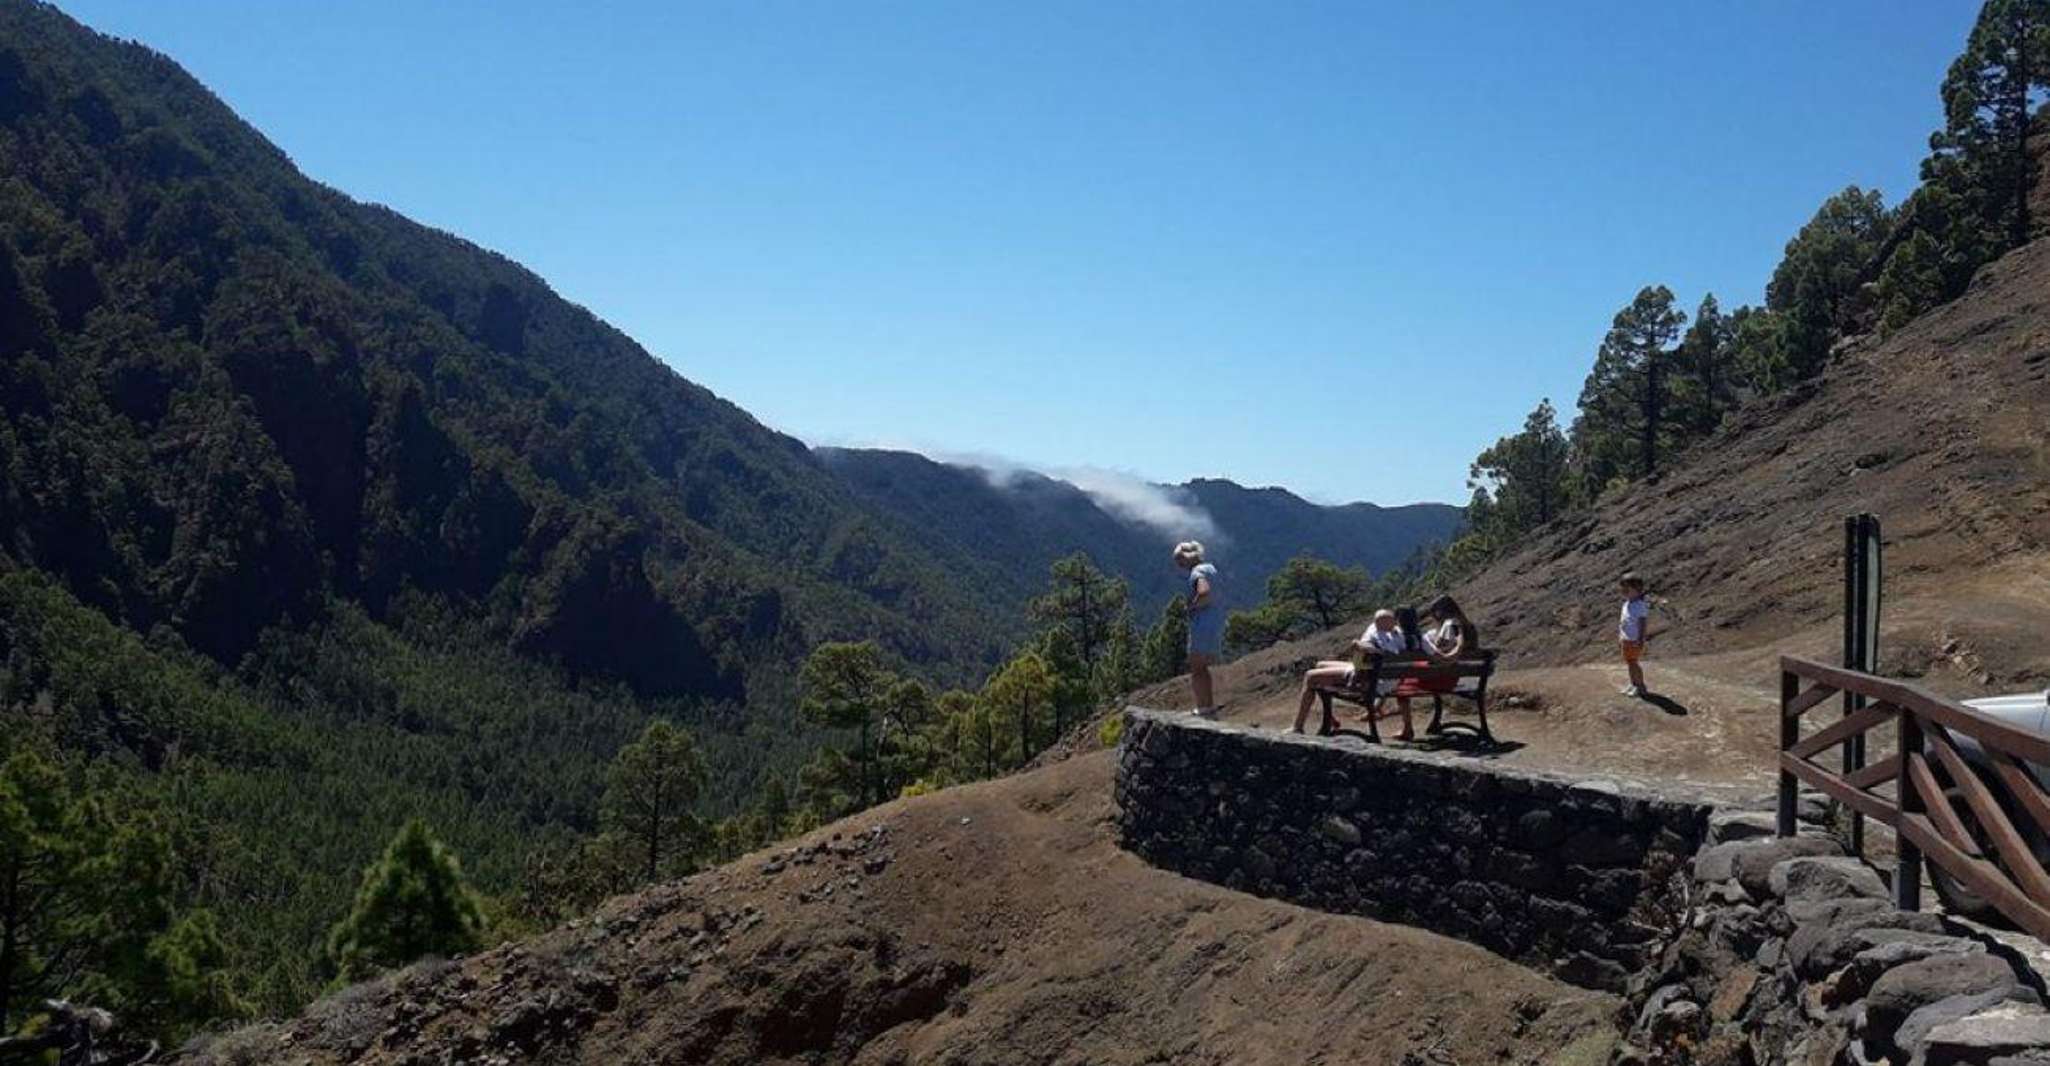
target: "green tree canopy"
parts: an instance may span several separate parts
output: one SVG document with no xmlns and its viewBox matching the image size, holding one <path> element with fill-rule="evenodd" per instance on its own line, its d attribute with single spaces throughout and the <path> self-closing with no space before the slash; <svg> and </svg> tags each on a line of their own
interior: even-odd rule
<svg viewBox="0 0 2050 1066">
<path fill-rule="evenodd" d="M 705 784 L 706 770 L 691 734 L 662 719 L 650 722 L 638 739 L 621 750 L 610 767 L 601 812 L 605 827 L 635 842 L 641 857 L 644 880 L 654 881 L 666 866 L 690 855 L 702 828 L 692 812 Z"/>
<path fill-rule="evenodd" d="M 1649 476 L 1656 473 L 1660 445 L 1670 433 L 1672 347 L 1688 317 L 1676 307 L 1673 293 L 1662 285 L 1642 288 L 1630 304 L 1616 314 L 1581 393 L 1573 435 L 1591 495 L 1596 494 L 1614 477 Z"/>
<path fill-rule="evenodd" d="M 826 642 L 817 646 L 802 667 L 800 713 L 805 720 L 827 728 L 856 731 L 857 746 L 853 753 L 840 752 L 841 759 L 808 767 L 806 778 L 815 799 L 826 794 L 819 790 L 849 772 L 855 779 L 845 793 L 854 805 L 864 807 L 879 802 L 873 766 L 872 735 L 898 677 L 884 665 L 880 648 L 872 642 Z"/>
<path fill-rule="evenodd" d="M 1886 209 L 1880 192 L 1851 185 L 1828 199 L 1786 245 L 1784 256 L 1766 287 L 1766 307 L 1783 318 L 1783 356 L 1789 377 L 1796 380 L 1819 373 L 1835 340 L 1853 331 L 1869 309 L 1860 288 L 1875 268 L 1876 257 L 1893 227 L 1893 215 Z"/>
<path fill-rule="evenodd" d="M 1102 575 L 1086 553 L 1078 552 L 1056 561 L 1051 567 L 1048 592 L 1030 602 L 1029 613 L 1033 620 L 1063 633 L 1079 660 L 1082 679 L 1093 687 L 1101 660 L 1113 636 L 1114 627 L 1129 600 L 1127 582 Z"/>
<path fill-rule="evenodd" d="M 1018 740 L 1014 765 L 1021 765 L 1040 750 L 1035 725 L 1051 708 L 1057 682 L 1056 676 L 1039 654 L 1027 652 L 1014 658 L 990 678 L 981 693 L 981 703 L 991 711 L 993 728 L 1013 730 Z"/>
<path fill-rule="evenodd" d="M 1547 398 L 1528 414 L 1520 432 L 1503 438 L 1477 456 L 1469 471 L 1469 484 L 1476 494 L 1468 515 L 1468 528 L 1491 547 L 1506 546 L 1527 531 L 1546 524 L 1565 510 L 1571 497 L 1570 469 L 1571 447 L 1557 420 L 1556 410 Z"/>
<path fill-rule="evenodd" d="M 433 834 L 423 819 L 413 818 L 402 827 L 378 861 L 366 868 L 353 910 L 332 930 L 329 952 L 344 979 L 359 979 L 377 970 L 402 966 L 429 955 L 448 957 L 476 950 L 481 941 L 485 921 L 478 900 L 465 882 L 457 858 Z"/>
</svg>

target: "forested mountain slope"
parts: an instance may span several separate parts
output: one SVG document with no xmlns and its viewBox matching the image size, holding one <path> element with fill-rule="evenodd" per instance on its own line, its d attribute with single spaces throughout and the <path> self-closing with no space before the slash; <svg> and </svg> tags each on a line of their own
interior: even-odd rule
<svg viewBox="0 0 2050 1066">
<path fill-rule="evenodd" d="M 1039 590 L 1049 563 L 1074 551 L 1086 551 L 1106 573 L 1127 579 L 1149 618 L 1168 597 L 1182 593 L 1182 579 L 1168 559 L 1168 549 L 1177 537 L 1206 536 L 1214 560 L 1227 570 L 1237 606 L 1257 604 L 1266 579 L 1296 554 L 1307 553 L 1343 566 L 1362 566 L 1376 574 L 1401 565 L 1421 549 L 1447 541 L 1459 528 L 1461 509 L 1444 504 L 1320 506 L 1279 488 L 1248 489 L 1226 479 L 1200 479 L 1181 485 L 1146 486 L 1164 501 L 1201 514 L 1214 532 L 1192 526 L 1177 533 L 1119 516 L 1090 494 L 1067 481 L 1027 471 L 993 473 L 983 468 L 939 462 L 910 452 L 860 449 L 819 449 L 819 454 L 865 501 L 904 519 L 924 546 L 975 569 L 978 586 L 1004 591 L 1019 604 Z"/>
<path fill-rule="evenodd" d="M 406 589 L 463 607 L 517 652 L 559 661 L 574 674 L 620 679 L 642 694 L 745 698 L 749 666 L 831 635 L 878 636 L 911 662 L 985 664 L 1005 642 L 1005 622 L 974 587 L 941 574 L 894 523 L 861 507 L 805 448 L 682 378 L 513 262 L 317 185 L 166 58 L 86 32 L 52 8 L 11 0 L 0 9 L 0 310 L 5 427 L 0 438 L 0 541 L 14 564 L 52 572 L 75 594 L 138 632 L 163 630 L 226 664 L 252 651 L 267 627 L 315 618 L 328 596 L 359 603 L 379 618 Z"/>
<path fill-rule="evenodd" d="M 682 378 L 507 259 L 316 184 L 166 57 L 92 32 L 46 4 L 0 0 L 0 755 L 56 753 L 82 794 L 175 837 L 158 868 L 176 911 L 234 916 L 219 926 L 235 987 L 257 1010 L 295 1007 L 321 985 L 324 934 L 346 910 L 359 872 L 407 817 L 426 816 L 490 894 L 507 893 L 566 836 L 594 831 L 608 761 L 656 715 L 688 725 L 707 757 L 709 813 L 738 808 L 772 768 L 792 772 L 814 742 L 796 734 L 795 663 L 818 640 L 872 638 L 912 668 L 940 680 L 976 682 L 1023 629 L 1022 620 L 855 499 L 806 448 Z"/>
</svg>

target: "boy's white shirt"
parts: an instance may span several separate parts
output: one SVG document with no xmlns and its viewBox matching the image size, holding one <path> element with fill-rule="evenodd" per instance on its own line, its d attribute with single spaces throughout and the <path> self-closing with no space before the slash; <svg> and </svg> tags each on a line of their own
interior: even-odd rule
<svg viewBox="0 0 2050 1066">
<path fill-rule="evenodd" d="M 1624 600 L 1619 621 L 1619 637 L 1625 641 L 1642 642 L 1645 630 L 1645 623 L 1648 616 L 1648 603 L 1645 597 Z"/>
</svg>

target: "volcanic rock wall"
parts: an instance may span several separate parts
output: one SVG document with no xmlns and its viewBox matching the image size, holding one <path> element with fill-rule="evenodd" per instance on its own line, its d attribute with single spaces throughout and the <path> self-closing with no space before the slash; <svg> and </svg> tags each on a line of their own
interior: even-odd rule
<svg viewBox="0 0 2050 1066">
<path fill-rule="evenodd" d="M 1704 840 L 1710 809 L 1703 803 L 1659 794 L 1648 786 L 1607 781 L 1576 781 L 1456 754 L 1296 736 L 1133 708 L 1127 710 L 1117 778 L 1121 836 L 1125 847 L 1160 867 L 1227 886 L 1327 910 L 1416 925 L 1464 939 L 1584 987 L 1620 992 L 1676 933 L 1684 916 L 1687 864 Z"/>
</svg>

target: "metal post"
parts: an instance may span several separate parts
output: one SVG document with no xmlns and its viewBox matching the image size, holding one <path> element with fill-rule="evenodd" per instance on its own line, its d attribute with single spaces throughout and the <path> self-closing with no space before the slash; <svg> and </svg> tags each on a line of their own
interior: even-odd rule
<svg viewBox="0 0 2050 1066">
<path fill-rule="evenodd" d="M 1897 717 L 1898 731 L 1897 735 L 1901 761 L 1897 777 L 1897 794 L 1902 826 L 1911 818 L 1923 813 L 1925 806 L 1908 772 L 1908 755 L 1922 750 L 1922 733 L 1920 721 L 1910 709 L 1902 708 Z M 1919 911 L 1924 859 L 1919 848 L 1911 842 L 1905 832 L 1896 831 L 1897 860 L 1893 887 L 1897 908 L 1907 911 Z"/>
<path fill-rule="evenodd" d="M 1781 680 L 1779 746 L 1782 756 L 1799 741 L 1799 719 L 1788 714 L 1788 707 L 1799 694 L 1800 677 L 1783 668 Z M 1783 768 L 1779 771 L 1777 819 L 1777 834 L 1782 837 L 1795 837 L 1797 830 L 1797 780 L 1791 773 Z"/>
<path fill-rule="evenodd" d="M 1861 515 L 1843 520 L 1843 669 L 1862 670 L 1865 666 L 1865 572 L 1865 524 Z M 1843 774 L 1848 775 L 1865 767 L 1865 738 L 1860 734 L 1843 743 Z M 1851 814 L 1851 855 L 1863 855 L 1865 851 L 1865 816 L 1854 810 Z M 1850 717 L 1865 705 L 1865 698 L 1846 689 L 1843 693 L 1843 717 Z"/>
</svg>

